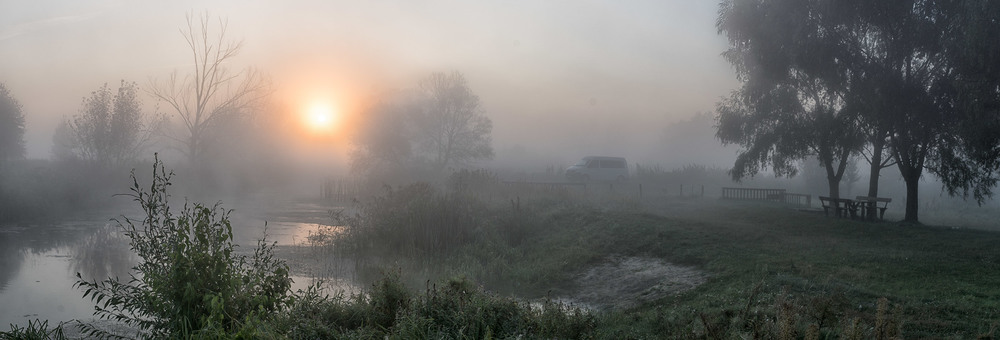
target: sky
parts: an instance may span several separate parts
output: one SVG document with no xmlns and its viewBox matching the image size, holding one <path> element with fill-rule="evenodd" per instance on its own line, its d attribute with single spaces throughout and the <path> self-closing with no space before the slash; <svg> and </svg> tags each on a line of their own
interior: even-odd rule
<svg viewBox="0 0 1000 340">
<path fill-rule="evenodd" d="M 294 106 L 322 99 L 344 111 L 357 110 L 360 101 L 384 90 L 413 87 L 422 76 L 439 71 L 462 71 L 492 122 L 494 146 L 500 158 L 506 149 L 567 162 L 592 153 L 651 158 L 670 156 L 655 154 L 664 130 L 672 123 L 685 120 L 700 112 L 712 112 L 717 101 L 738 86 L 733 70 L 720 55 L 727 43 L 715 28 L 717 1 L 666 0 L 648 1 L 451 1 L 429 0 L 395 1 L 98 1 L 54 0 L 24 1 L 0 0 L 0 79 L 24 108 L 28 157 L 50 158 L 53 130 L 60 119 L 78 113 L 82 99 L 106 82 L 114 88 L 122 78 L 144 86 L 190 68 L 190 51 L 179 31 L 190 13 L 227 19 L 230 38 L 243 40 L 245 46 L 230 68 L 256 67 L 272 78 L 276 99 Z M 147 107 L 157 104 L 151 97 L 143 98 Z"/>
</svg>

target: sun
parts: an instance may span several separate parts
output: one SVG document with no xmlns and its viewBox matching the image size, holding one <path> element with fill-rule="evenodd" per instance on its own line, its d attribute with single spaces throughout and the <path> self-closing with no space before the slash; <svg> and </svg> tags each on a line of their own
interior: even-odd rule
<svg viewBox="0 0 1000 340">
<path fill-rule="evenodd" d="M 318 102 L 316 103 L 312 103 L 307 109 L 305 117 L 306 125 L 311 129 L 317 132 L 328 132 L 332 130 L 336 122 L 336 112 L 331 104 L 322 102 Z"/>
</svg>

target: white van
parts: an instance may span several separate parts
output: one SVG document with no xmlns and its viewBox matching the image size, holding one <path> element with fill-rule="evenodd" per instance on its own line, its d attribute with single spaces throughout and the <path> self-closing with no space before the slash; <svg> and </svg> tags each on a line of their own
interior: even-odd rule
<svg viewBox="0 0 1000 340">
<path fill-rule="evenodd" d="M 627 180 L 629 176 L 629 172 L 626 160 L 622 157 L 588 156 L 566 169 L 566 178 L 571 181 L 577 182 L 596 181 L 623 181 Z"/>
</svg>

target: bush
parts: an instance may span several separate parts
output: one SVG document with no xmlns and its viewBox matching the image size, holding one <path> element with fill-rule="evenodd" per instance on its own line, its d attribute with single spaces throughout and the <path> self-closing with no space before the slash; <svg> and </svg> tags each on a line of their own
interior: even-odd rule
<svg viewBox="0 0 1000 340">
<path fill-rule="evenodd" d="M 387 188 L 385 194 L 376 197 L 360 206 L 360 212 L 354 216 L 339 216 L 336 222 L 348 228 L 342 243 L 357 255 L 366 256 L 392 256 L 440 258 L 445 257 L 458 248 L 469 244 L 476 235 L 476 230 L 483 224 L 485 207 L 477 200 L 459 195 L 441 195 L 428 183 L 418 183 L 395 189 Z"/>
<path fill-rule="evenodd" d="M 269 245 L 260 240 L 252 256 L 234 254 L 235 247 L 228 210 L 222 209 L 218 203 L 210 207 L 185 203 L 178 216 L 169 207 L 167 190 L 173 173 L 167 173 L 158 158 L 153 165 L 152 183 L 147 192 L 142 189 L 133 171 L 131 195 L 147 215 L 138 227 L 132 219 L 115 220 L 130 240 L 130 247 L 140 259 L 128 281 L 122 282 L 118 278 L 88 282 L 78 273 L 76 287 L 85 290 L 84 295 L 96 303 L 94 315 L 101 319 L 121 322 L 138 330 L 143 337 L 182 337 L 217 334 L 252 334 L 259 320 L 268 317 L 286 304 L 291 282 L 286 264 L 273 256 L 274 244 Z M 88 336 L 110 337 L 115 335 L 89 324 L 81 324 L 81 330 Z"/>
</svg>

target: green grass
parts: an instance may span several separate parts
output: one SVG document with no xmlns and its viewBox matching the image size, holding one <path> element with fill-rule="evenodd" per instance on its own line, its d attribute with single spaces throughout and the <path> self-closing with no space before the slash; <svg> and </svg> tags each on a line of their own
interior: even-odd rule
<svg viewBox="0 0 1000 340">
<path fill-rule="evenodd" d="M 824 217 L 822 213 L 802 212 L 783 205 L 730 202 L 707 199 L 660 199 L 638 202 L 618 197 L 567 202 L 521 198 L 518 205 L 502 203 L 477 206 L 476 215 L 466 221 L 477 221 L 463 242 L 450 245 L 429 258 L 406 256 L 394 257 L 390 248 L 368 253 L 404 267 L 402 276 L 414 286 L 452 275 L 467 275 L 491 291 L 528 298 L 573 294 L 573 278 L 612 255 L 656 257 L 677 264 L 696 266 L 710 275 L 708 281 L 694 290 L 650 302 L 629 310 L 603 311 L 596 316 L 593 337 L 722 337 L 806 335 L 876 338 L 891 333 L 885 329 L 901 330 L 906 338 L 970 338 L 989 333 L 1000 317 L 1000 234 L 995 232 L 944 227 L 861 222 Z M 881 297 L 887 300 L 880 312 L 878 302 Z M 432 222 L 422 228 L 437 228 Z M 403 249 L 408 255 L 420 252 Z"/>
</svg>

